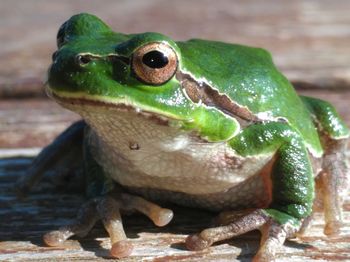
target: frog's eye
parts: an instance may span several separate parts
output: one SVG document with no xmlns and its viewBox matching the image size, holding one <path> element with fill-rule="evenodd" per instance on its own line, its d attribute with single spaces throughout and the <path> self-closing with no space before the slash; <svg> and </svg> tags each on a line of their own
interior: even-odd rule
<svg viewBox="0 0 350 262">
<path fill-rule="evenodd" d="M 176 71 L 178 62 L 177 56 L 173 48 L 166 44 L 162 43 L 150 43 L 139 48 L 135 51 L 132 57 L 132 68 L 137 77 L 142 81 L 148 84 L 157 85 L 163 84 L 172 78 Z"/>
</svg>

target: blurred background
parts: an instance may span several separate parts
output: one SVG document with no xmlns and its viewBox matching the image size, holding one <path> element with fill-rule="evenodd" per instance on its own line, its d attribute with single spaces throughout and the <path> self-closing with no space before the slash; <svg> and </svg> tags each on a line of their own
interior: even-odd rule
<svg viewBox="0 0 350 262">
<path fill-rule="evenodd" d="M 325 97 L 339 105 L 338 110 L 348 120 L 346 99 L 348 96 L 347 91 L 350 84 L 350 0 L 267 0 L 263 1 L 229 0 L 179 0 L 175 1 L 155 0 L 118 0 L 90 1 L 80 0 L 72 1 L 64 0 L 56 1 L 34 0 L 1 0 L 0 9 L 0 148 L 40 147 L 46 144 L 77 116 L 60 108 L 46 98 L 43 89 L 46 71 L 50 63 L 51 55 L 55 50 L 56 33 L 60 25 L 72 15 L 81 12 L 91 12 L 110 24 L 114 30 L 126 33 L 134 33 L 148 31 L 160 32 L 178 40 L 185 40 L 191 38 L 200 38 L 244 44 L 266 48 L 272 53 L 276 64 L 299 89 L 307 89 L 308 94 Z"/>
</svg>

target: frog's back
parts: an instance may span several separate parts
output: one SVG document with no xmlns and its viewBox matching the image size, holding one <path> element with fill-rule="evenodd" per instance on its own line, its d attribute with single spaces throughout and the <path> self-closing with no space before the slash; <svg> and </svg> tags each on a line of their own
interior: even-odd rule
<svg viewBox="0 0 350 262">
<path fill-rule="evenodd" d="M 211 88 L 216 89 L 219 93 L 227 95 L 233 102 L 246 108 L 261 120 L 272 121 L 279 121 L 284 119 L 301 133 L 309 149 L 316 156 L 321 156 L 323 150 L 316 130 L 310 115 L 302 101 L 290 83 L 276 68 L 269 53 L 263 49 L 211 41 L 193 39 L 186 42 L 178 42 L 181 52 L 181 66 L 184 73 L 195 72 L 190 75 L 200 81 L 205 81 Z"/>
</svg>

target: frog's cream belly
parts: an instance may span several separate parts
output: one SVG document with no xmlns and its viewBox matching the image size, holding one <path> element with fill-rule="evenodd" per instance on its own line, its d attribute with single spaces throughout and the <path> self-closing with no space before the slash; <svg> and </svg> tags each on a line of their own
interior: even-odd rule
<svg viewBox="0 0 350 262">
<path fill-rule="evenodd" d="M 166 202 L 170 202 L 189 207 L 200 208 L 213 211 L 232 210 L 240 210 L 250 208 L 262 208 L 268 206 L 271 200 L 271 196 L 268 191 L 263 177 L 259 175 L 256 175 L 251 178 L 246 180 L 245 181 L 222 192 L 202 194 L 195 194 L 152 188 L 128 187 L 129 191 L 141 195 L 149 200 L 157 203 Z"/>
<path fill-rule="evenodd" d="M 153 119 L 149 119 L 143 115 L 128 111 L 116 111 L 102 114 L 88 110 L 79 112 L 93 129 L 90 133 L 90 143 L 96 159 L 113 179 L 122 185 L 134 188 L 150 188 L 196 195 L 222 193 L 242 183 L 260 172 L 271 159 L 273 155 L 266 155 L 244 158 L 237 156 L 233 150 L 224 143 L 209 143 L 199 139 L 195 136 L 164 124 L 160 124 Z"/>
</svg>

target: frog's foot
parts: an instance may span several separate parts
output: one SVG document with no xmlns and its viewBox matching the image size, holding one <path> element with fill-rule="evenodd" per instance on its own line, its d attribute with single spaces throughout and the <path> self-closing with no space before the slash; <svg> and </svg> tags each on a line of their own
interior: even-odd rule
<svg viewBox="0 0 350 262">
<path fill-rule="evenodd" d="M 292 227 L 288 227 L 286 224 L 282 225 L 278 223 L 272 218 L 259 209 L 243 216 L 242 213 L 233 212 L 230 214 L 227 212 L 219 217 L 218 222 L 226 225 L 206 229 L 197 234 L 189 236 L 186 240 L 186 245 L 189 250 L 202 250 L 212 245 L 213 243 L 231 238 L 256 229 L 261 230 L 262 236 L 259 250 L 252 261 L 272 261 L 279 247 L 283 245 L 285 239 L 295 233 L 295 231 Z"/>
<path fill-rule="evenodd" d="M 298 232 L 296 232 L 296 237 L 301 238 L 301 239 L 306 235 L 308 231 L 311 227 L 314 220 L 315 214 L 315 212 L 312 212 L 310 215 L 303 219 L 302 223 Z"/>
<path fill-rule="evenodd" d="M 62 227 L 58 230 L 46 233 L 43 238 L 45 243 L 50 246 L 58 246 L 60 245 L 71 236 L 75 235 L 83 237 L 89 232 L 97 221 L 97 220 L 101 219 L 107 232 L 109 234 L 112 246 L 110 252 L 112 257 L 120 258 L 129 256 L 133 250 L 133 246 L 128 240 L 124 231 L 120 210 L 136 210 L 146 215 L 158 226 L 163 226 L 169 223 L 173 217 L 173 213 L 171 210 L 162 208 L 140 197 L 135 196 L 122 193 L 124 194 L 112 194 L 102 197 L 94 198 L 83 205 L 79 211 L 75 223 Z"/>
</svg>

